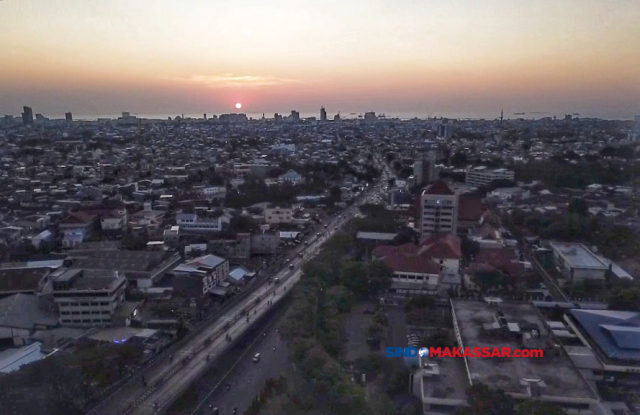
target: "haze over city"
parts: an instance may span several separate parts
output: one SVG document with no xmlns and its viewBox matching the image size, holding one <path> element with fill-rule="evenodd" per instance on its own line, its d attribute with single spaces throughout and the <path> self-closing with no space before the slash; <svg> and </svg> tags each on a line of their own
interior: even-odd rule
<svg viewBox="0 0 640 415">
<path fill-rule="evenodd" d="M 637 112 L 640 99 L 640 2 L 632 0 L 541 0 L 522 2 L 498 0 L 440 2 L 431 0 L 367 1 L 279 1 L 239 0 L 234 2 L 111 0 L 7 0 L 0 2 L 0 29 L 3 63 L 0 67 L 0 112 L 18 115 L 25 104 L 48 116 L 61 117 L 66 111 L 93 116 L 129 111 L 140 114 L 217 113 L 234 111 L 235 102 L 241 102 L 246 113 L 316 112 L 321 104 L 331 112 L 363 112 L 369 110 L 398 114 L 496 116 L 503 107 L 506 113 L 539 111 L 549 114 L 579 113 L 583 116 L 630 119 Z"/>
</svg>

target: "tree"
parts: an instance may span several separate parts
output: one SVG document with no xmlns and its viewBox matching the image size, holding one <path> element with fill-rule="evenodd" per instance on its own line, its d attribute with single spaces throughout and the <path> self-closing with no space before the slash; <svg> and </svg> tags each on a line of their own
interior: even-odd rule
<svg viewBox="0 0 640 415">
<path fill-rule="evenodd" d="M 467 389 L 467 395 L 469 404 L 469 408 L 462 408 L 454 413 L 457 415 L 514 415 L 514 401 L 510 396 L 506 395 L 504 391 L 493 389 L 482 383 L 474 383 L 471 387 Z"/>
<path fill-rule="evenodd" d="M 503 272 L 499 270 L 479 270 L 472 276 L 472 280 L 478 285 L 480 286 L 482 291 L 484 291 L 495 288 L 499 287 L 505 283 L 506 278 Z"/>
<path fill-rule="evenodd" d="M 456 167 L 463 166 L 467 164 L 467 154 L 461 151 L 457 151 L 451 158 L 451 164 Z"/>
<path fill-rule="evenodd" d="M 377 324 L 374 323 L 368 327 L 366 333 L 367 333 L 367 337 L 379 337 L 384 333 L 384 329 L 381 325 Z"/>
<path fill-rule="evenodd" d="M 608 307 L 610 310 L 629 311 L 635 311 L 640 312 L 640 288 L 619 288 L 614 291 L 610 298 Z"/>
<path fill-rule="evenodd" d="M 340 200 L 340 199 L 342 192 L 341 188 L 337 185 L 330 188 L 330 193 L 331 199 L 333 199 L 335 201 Z"/>
<path fill-rule="evenodd" d="M 582 216 L 582 217 L 586 217 L 588 214 L 588 205 L 587 203 L 584 199 L 580 198 L 572 198 L 569 204 L 568 209 L 570 213 L 576 213 Z"/>
<path fill-rule="evenodd" d="M 476 241 L 471 240 L 467 238 L 463 238 L 461 243 L 461 247 L 462 253 L 465 257 L 469 259 L 472 257 L 476 257 L 480 250 L 480 244 Z"/>
<path fill-rule="evenodd" d="M 387 326 L 389 325 L 389 321 L 387 316 L 383 309 L 381 308 L 375 313 L 374 318 L 374 323 L 377 324 L 381 326 Z"/>
<path fill-rule="evenodd" d="M 536 400 L 532 400 L 524 402 L 517 405 L 515 409 L 515 415 L 565 415 L 566 413 L 562 408 L 552 402 L 548 402 Z"/>
<path fill-rule="evenodd" d="M 616 151 L 613 147 L 609 146 L 606 146 L 600 150 L 600 155 L 603 157 L 613 157 L 616 155 Z"/>
<path fill-rule="evenodd" d="M 229 232 L 238 233 L 236 232 L 245 233 L 250 233 L 254 232 L 258 229 L 258 225 L 253 220 L 250 216 L 239 215 L 231 218 L 229 226 Z"/>
<path fill-rule="evenodd" d="M 434 297 L 429 295 L 419 295 L 410 297 L 406 303 L 405 308 L 407 312 L 408 312 L 414 309 L 429 309 L 435 306 L 436 301 Z"/>
<path fill-rule="evenodd" d="M 387 290 L 391 284 L 393 275 L 393 271 L 382 261 L 373 261 L 368 264 L 369 280 L 369 293 L 374 296 L 378 294 L 379 292 Z"/>
</svg>

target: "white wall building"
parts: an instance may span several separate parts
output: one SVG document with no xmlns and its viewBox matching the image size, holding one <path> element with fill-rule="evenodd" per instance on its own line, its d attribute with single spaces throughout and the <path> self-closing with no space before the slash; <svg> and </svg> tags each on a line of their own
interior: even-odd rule
<svg viewBox="0 0 640 415">
<path fill-rule="evenodd" d="M 222 198 L 226 197 L 226 194 L 227 190 L 225 186 L 213 186 L 211 187 L 206 187 L 201 190 L 202 193 L 205 197 L 210 198 Z"/>
<path fill-rule="evenodd" d="M 491 169 L 485 166 L 479 166 L 477 167 L 467 169 L 466 174 L 465 182 L 467 185 L 476 187 L 489 185 L 492 181 L 501 179 L 502 180 L 514 180 L 514 172 L 505 168 Z"/>
<path fill-rule="evenodd" d="M 125 208 L 117 211 L 114 211 L 109 214 L 102 216 L 100 220 L 101 228 L 104 231 L 126 231 L 128 222 L 128 216 Z"/>
<path fill-rule="evenodd" d="M 587 280 L 604 280 L 606 273 L 609 269 L 609 265 L 603 261 L 586 247 L 584 245 L 575 243 L 566 243 L 552 242 L 550 244 L 557 269 L 568 279 L 572 281 Z"/>
<path fill-rule="evenodd" d="M 210 233 L 222 231 L 223 227 L 230 222 L 230 218 L 228 215 L 224 214 L 217 217 L 211 217 L 199 215 L 195 213 L 178 213 L 176 216 L 176 221 L 181 230 L 187 232 Z"/>
<path fill-rule="evenodd" d="M 111 325 L 112 317 L 117 308 L 124 302 L 127 279 L 123 276 L 119 276 L 117 270 L 108 275 L 104 271 L 98 276 L 86 270 L 80 269 L 61 270 L 55 272 L 52 277 L 53 283 L 53 294 L 54 300 L 58 307 L 60 316 L 60 323 L 65 326 L 75 326 L 84 327 L 98 325 Z"/>
<path fill-rule="evenodd" d="M 438 233 L 450 233 L 455 235 L 457 231 L 458 203 L 458 196 L 443 182 L 439 181 L 431 185 L 425 190 L 421 196 L 421 214 L 420 235 L 422 239 Z"/>
</svg>

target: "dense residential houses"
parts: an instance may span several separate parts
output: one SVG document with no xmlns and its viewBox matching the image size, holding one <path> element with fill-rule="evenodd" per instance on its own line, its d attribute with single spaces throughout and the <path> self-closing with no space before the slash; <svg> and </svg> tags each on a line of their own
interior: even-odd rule
<svg viewBox="0 0 640 415">
<path fill-rule="evenodd" d="M 561 300 L 547 279 L 534 278 L 543 266 L 562 290 L 569 281 L 586 285 L 617 278 L 633 282 L 639 276 L 632 255 L 611 262 L 589 244 L 542 241 L 525 232 L 517 236 L 507 227 L 508 218 L 531 214 L 524 220 L 542 222 L 563 216 L 576 198 L 586 201 L 585 217 L 606 219 L 640 233 L 632 183 L 585 183 L 579 186 L 549 186 L 543 177 L 518 178 L 526 164 L 561 158 L 568 166 L 585 157 L 624 159 L 604 150 L 626 144 L 627 124 L 594 120 L 497 120 L 387 119 L 370 114 L 366 118 L 319 123 L 313 120 L 249 119 L 242 113 L 211 119 L 144 120 L 129 116 L 116 120 L 58 122 L 52 119 L 25 128 L 9 116 L 0 127 L 0 239 L 3 260 L 0 265 L 0 343 L 23 347 L 47 337 L 64 346 L 67 337 L 87 335 L 112 341 L 109 329 L 126 327 L 153 332 L 152 336 L 177 335 L 179 325 L 188 326 L 211 310 L 210 306 L 250 288 L 274 267 L 284 266 L 293 251 L 325 228 L 322 223 L 358 198 L 376 178 L 372 156 L 379 153 L 392 173 L 378 201 L 394 214 L 387 232 L 360 231 L 353 236 L 368 258 L 383 262 L 393 274 L 390 288 L 378 297 L 401 304 L 408 298 L 426 294 L 441 299 L 461 339 L 515 346 L 543 347 L 552 354 L 547 367 L 563 371 L 562 380 L 541 365 L 515 363 L 506 369 L 471 359 L 464 369 L 433 360 L 413 374 L 425 410 L 451 410 L 466 403 L 459 379 L 491 377 L 516 398 L 540 396 L 536 380 L 547 382 L 545 396 L 585 408 L 594 401 L 592 390 L 580 376 L 603 382 L 612 373 L 640 372 L 634 345 L 638 313 L 577 307 Z M 545 300 L 534 307 L 569 310 L 559 319 L 543 321 L 530 301 L 534 293 Z M 483 275 L 503 279 L 492 287 L 484 287 Z M 152 355 L 162 348 L 150 341 L 144 345 Z M 563 354 L 558 352 L 561 339 L 571 339 Z M 363 207 L 357 214 L 362 220 L 367 214 Z M 504 302 L 496 293 L 511 295 Z"/>
</svg>

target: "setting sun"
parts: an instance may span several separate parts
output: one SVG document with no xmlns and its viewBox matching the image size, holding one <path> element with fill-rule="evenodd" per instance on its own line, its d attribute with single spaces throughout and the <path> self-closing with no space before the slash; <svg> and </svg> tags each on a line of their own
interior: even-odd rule
<svg viewBox="0 0 640 415">
<path fill-rule="evenodd" d="M 242 104 L 240 103 L 236 103 L 235 106 L 236 109 L 240 109 L 242 108 Z"/>
</svg>

